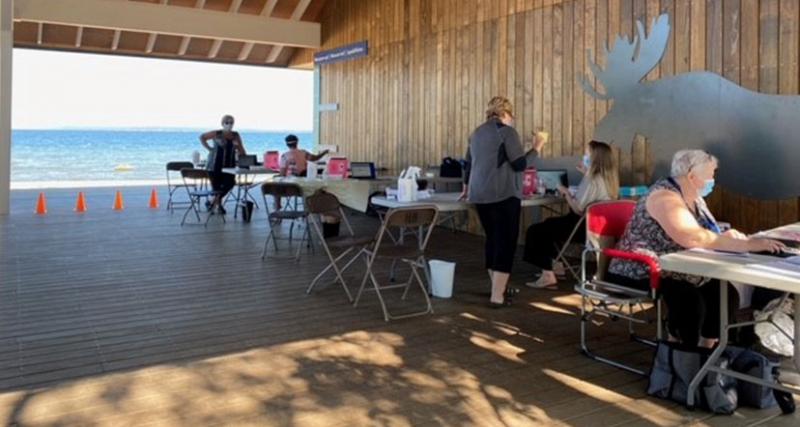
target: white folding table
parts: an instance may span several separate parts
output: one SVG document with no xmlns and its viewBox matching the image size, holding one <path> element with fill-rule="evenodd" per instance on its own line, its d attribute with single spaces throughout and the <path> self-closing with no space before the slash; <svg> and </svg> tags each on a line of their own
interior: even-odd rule
<svg viewBox="0 0 800 427">
<path fill-rule="evenodd" d="M 695 404 L 694 399 L 695 391 L 709 371 L 717 372 L 740 380 L 774 388 L 800 395 L 800 389 L 786 387 L 778 384 L 768 383 L 760 379 L 716 366 L 728 343 L 728 330 L 738 325 L 728 325 L 728 290 L 730 282 L 737 282 L 793 294 L 795 315 L 794 320 L 794 366 L 800 370 L 800 272 L 775 267 L 769 265 L 781 259 L 777 257 L 752 254 L 740 254 L 718 253 L 710 251 L 683 251 L 660 257 L 660 265 L 663 270 L 700 276 L 720 280 L 720 337 L 718 345 L 691 383 L 688 392 L 687 404 L 690 408 Z"/>
</svg>

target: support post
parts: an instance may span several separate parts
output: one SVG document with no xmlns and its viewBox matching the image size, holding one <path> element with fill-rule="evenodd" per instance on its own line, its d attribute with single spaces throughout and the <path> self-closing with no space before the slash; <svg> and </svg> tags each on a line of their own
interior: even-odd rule
<svg viewBox="0 0 800 427">
<path fill-rule="evenodd" d="M 314 65 L 313 74 L 313 143 L 314 147 L 320 146 L 320 128 L 321 120 L 320 116 L 321 84 L 321 74 L 319 65 Z"/>
<path fill-rule="evenodd" d="M 10 206 L 10 180 L 11 158 L 11 117 L 12 95 L 12 67 L 13 45 L 13 0 L 0 0 L 0 215 L 8 215 Z"/>
</svg>

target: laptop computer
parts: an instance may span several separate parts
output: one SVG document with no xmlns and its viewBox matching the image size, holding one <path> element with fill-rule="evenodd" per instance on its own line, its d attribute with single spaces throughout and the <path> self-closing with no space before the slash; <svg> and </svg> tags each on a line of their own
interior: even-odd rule
<svg viewBox="0 0 800 427">
<path fill-rule="evenodd" d="M 256 155 L 245 155 L 239 157 L 237 166 L 244 169 L 248 169 L 252 166 L 257 166 Z"/>
<path fill-rule="evenodd" d="M 567 169 L 537 169 L 537 179 L 541 181 L 547 193 L 557 193 L 557 191 L 559 184 L 569 188 Z"/>
<path fill-rule="evenodd" d="M 376 179 L 376 169 L 374 163 L 370 162 L 352 162 L 350 165 L 350 178 L 357 179 Z"/>
</svg>

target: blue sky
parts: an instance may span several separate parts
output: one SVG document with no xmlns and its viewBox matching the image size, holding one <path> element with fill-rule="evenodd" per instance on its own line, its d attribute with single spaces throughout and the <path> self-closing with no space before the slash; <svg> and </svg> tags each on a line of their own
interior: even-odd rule
<svg viewBox="0 0 800 427">
<path fill-rule="evenodd" d="M 236 116 L 236 128 L 256 130 L 312 130 L 313 74 L 309 71 L 116 56 L 15 49 L 13 63 L 13 103 L 12 124 L 15 129 L 103 128 L 183 128 L 202 129 L 218 126 L 221 116 L 227 113 Z"/>
</svg>

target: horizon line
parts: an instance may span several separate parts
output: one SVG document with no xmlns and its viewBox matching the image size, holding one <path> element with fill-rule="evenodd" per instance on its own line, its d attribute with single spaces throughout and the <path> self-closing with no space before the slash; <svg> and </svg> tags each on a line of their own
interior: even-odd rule
<svg viewBox="0 0 800 427">
<path fill-rule="evenodd" d="M 207 131 L 209 128 L 175 127 L 131 127 L 124 126 L 120 127 L 63 127 L 41 128 L 16 128 L 12 127 L 12 131 L 185 131 L 200 132 Z M 285 132 L 313 133 L 313 129 L 266 129 L 245 128 L 236 130 L 239 132 L 272 132 L 276 133 Z"/>
</svg>

